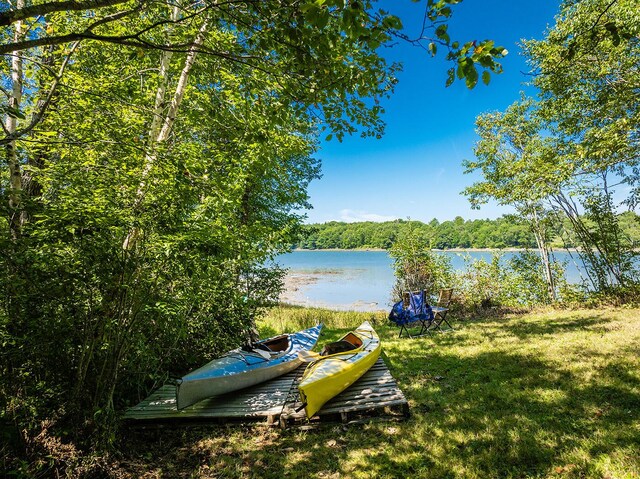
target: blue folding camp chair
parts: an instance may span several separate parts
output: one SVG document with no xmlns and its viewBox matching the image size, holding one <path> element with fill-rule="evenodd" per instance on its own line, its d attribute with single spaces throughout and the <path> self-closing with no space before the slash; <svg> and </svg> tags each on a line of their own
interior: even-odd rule
<svg viewBox="0 0 640 479">
<path fill-rule="evenodd" d="M 426 291 L 404 292 L 402 300 L 394 304 L 389 315 L 389 320 L 400 326 L 399 338 L 404 333 L 411 338 L 428 334 L 432 334 L 430 330 L 433 323 L 434 317 L 432 309 L 426 301 L 427 296 Z M 414 326 L 420 326 L 420 331 L 416 334 L 412 335 L 408 328 Z"/>
</svg>

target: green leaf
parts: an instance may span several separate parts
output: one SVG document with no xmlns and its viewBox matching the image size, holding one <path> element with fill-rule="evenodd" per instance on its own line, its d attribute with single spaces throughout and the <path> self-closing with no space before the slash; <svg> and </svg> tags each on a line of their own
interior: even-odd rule
<svg viewBox="0 0 640 479">
<path fill-rule="evenodd" d="M 490 72 L 485 70 L 482 75 L 482 80 L 484 84 L 488 86 L 490 82 L 491 78 Z"/>
<path fill-rule="evenodd" d="M 616 25 L 615 22 L 612 21 L 607 23 L 604 26 L 612 35 L 617 34 L 617 30 L 618 30 Z"/>
<path fill-rule="evenodd" d="M 574 42 L 572 42 L 569 46 L 566 52 L 563 53 L 564 58 L 568 59 L 566 60 L 571 60 L 574 58 L 575 54 L 575 48 L 576 46 Z"/>
<path fill-rule="evenodd" d="M 436 36 L 447 43 L 449 43 L 450 39 L 450 38 L 447 32 L 448 25 L 444 24 L 440 25 L 436 28 Z"/>
<path fill-rule="evenodd" d="M 486 68 L 491 68 L 493 67 L 495 63 L 493 59 L 490 55 L 484 55 L 477 59 L 478 63 L 482 66 Z"/>
<path fill-rule="evenodd" d="M 315 25 L 320 29 L 321 29 L 325 28 L 328 23 L 330 18 L 330 14 L 329 13 L 326 9 L 322 9 L 317 18 L 316 21 Z"/>
<path fill-rule="evenodd" d="M 455 70 L 453 67 L 448 70 L 447 74 L 446 87 L 449 87 L 454 82 L 455 78 Z"/>
<path fill-rule="evenodd" d="M 400 30 L 404 27 L 403 26 L 401 19 L 394 15 L 389 15 L 383 18 L 382 24 L 385 29 Z"/>
<path fill-rule="evenodd" d="M 464 69 L 464 73 L 466 85 L 469 89 L 473 89 L 476 85 L 478 81 L 478 73 L 476 68 L 474 64 L 470 62 L 466 68 Z"/>
<path fill-rule="evenodd" d="M 612 33 L 612 42 L 615 47 L 619 46 L 621 42 L 621 39 L 617 32 L 617 31 L 614 33 Z"/>
<path fill-rule="evenodd" d="M 428 46 L 428 49 L 432 56 L 435 56 L 437 52 L 437 46 L 434 42 L 430 42 Z"/>
</svg>

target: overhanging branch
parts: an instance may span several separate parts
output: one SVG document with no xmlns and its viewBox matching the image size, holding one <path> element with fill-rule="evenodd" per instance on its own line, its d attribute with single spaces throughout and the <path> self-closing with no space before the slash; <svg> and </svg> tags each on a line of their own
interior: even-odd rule
<svg viewBox="0 0 640 479">
<path fill-rule="evenodd" d="M 131 0 L 86 0 L 84 1 L 68 0 L 66 1 L 58 1 L 35 5 L 30 5 L 23 8 L 8 11 L 0 13 L 0 26 L 8 26 L 18 21 L 33 17 L 42 16 L 50 13 L 62 11 L 79 11 L 96 9 L 115 5 L 129 2 Z"/>
<path fill-rule="evenodd" d="M 150 0 L 140 0 L 135 8 L 113 14 L 98 20 L 87 27 L 81 32 L 70 33 L 65 35 L 40 37 L 17 42 L 12 42 L 0 45 L 0 54 L 8 54 L 42 46 L 57 45 L 85 40 L 92 40 L 150 49 L 174 51 L 187 51 L 190 46 L 189 43 L 166 45 L 155 44 L 143 39 L 143 35 L 157 28 L 170 24 L 179 24 L 200 16 L 214 6 L 219 6 L 215 4 L 209 4 L 200 9 L 178 19 L 164 19 L 156 21 L 133 33 L 126 35 L 113 36 L 96 34 L 92 31 L 97 27 L 123 18 L 142 9 Z"/>
</svg>

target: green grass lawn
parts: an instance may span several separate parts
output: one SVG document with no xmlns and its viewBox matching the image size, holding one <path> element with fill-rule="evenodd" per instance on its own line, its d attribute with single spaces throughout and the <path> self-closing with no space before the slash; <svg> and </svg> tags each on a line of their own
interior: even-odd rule
<svg viewBox="0 0 640 479">
<path fill-rule="evenodd" d="M 385 360 L 410 403 L 411 417 L 405 421 L 378 421 L 362 424 L 321 424 L 312 428 L 295 427 L 285 430 L 263 426 L 214 426 L 127 432 L 122 445 L 125 452 L 118 470 L 133 477 L 162 477 L 365 478 L 378 477 L 462 478 L 546 477 L 569 478 L 640 478 L 640 309 L 557 311 L 453 323 L 456 332 L 415 339 L 397 338 L 397 329 L 388 325 L 383 314 L 342 313 L 296 308 L 278 308 L 260 324 L 261 332 L 267 334 L 309 325 L 319 318 L 327 325 L 321 341 L 333 340 L 364 320 L 374 321 L 382 341 Z"/>
</svg>

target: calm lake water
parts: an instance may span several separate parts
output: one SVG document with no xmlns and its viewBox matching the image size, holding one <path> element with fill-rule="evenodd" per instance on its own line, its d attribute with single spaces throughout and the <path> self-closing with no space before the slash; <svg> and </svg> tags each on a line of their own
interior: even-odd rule
<svg viewBox="0 0 640 479">
<path fill-rule="evenodd" d="M 340 310 L 373 311 L 390 309 L 391 303 L 398 300 L 390 297 L 395 278 L 393 274 L 392 260 L 386 251 L 296 251 L 277 257 L 277 263 L 289 270 L 285 285 L 287 290 L 280 299 L 291 304 L 324 307 Z M 450 257 L 454 269 L 465 269 L 464 257 L 469 256 L 473 259 L 483 259 L 490 261 L 492 257 L 492 252 L 441 252 Z M 555 253 L 558 260 L 567 262 L 567 277 L 570 282 L 580 282 L 580 274 L 567 253 Z M 502 258 L 507 259 L 518 253 L 504 252 Z"/>
</svg>

